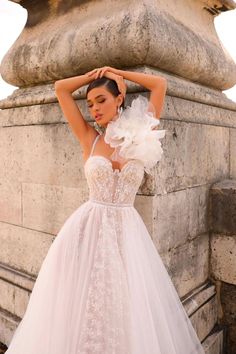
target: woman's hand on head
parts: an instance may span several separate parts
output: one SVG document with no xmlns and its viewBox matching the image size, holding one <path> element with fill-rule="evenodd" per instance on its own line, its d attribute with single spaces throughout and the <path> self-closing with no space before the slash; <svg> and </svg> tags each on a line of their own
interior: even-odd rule
<svg viewBox="0 0 236 354">
<path fill-rule="evenodd" d="M 124 99 L 125 99 L 127 88 L 123 77 L 119 75 L 113 74 L 113 73 L 111 74 L 115 76 L 116 77 L 109 77 L 112 79 L 116 81 L 117 83 L 118 88 L 122 95 Z M 108 73 L 105 73 L 104 76 L 110 75 L 109 71 Z"/>
<path fill-rule="evenodd" d="M 106 71 L 108 71 L 112 73 L 113 71 L 114 75 L 116 73 L 116 69 L 109 66 L 103 66 L 105 67 L 97 68 L 96 68 L 87 73 L 86 75 L 91 76 L 91 75 L 93 76 L 94 74 L 95 79 L 96 79 L 103 76 Z"/>
<path fill-rule="evenodd" d="M 95 79 L 100 78 L 103 76 L 104 76 L 111 79 L 116 81 L 117 85 L 119 90 L 123 96 L 124 99 L 126 94 L 127 89 L 124 79 L 121 75 L 116 74 L 116 69 L 113 68 L 108 66 L 104 66 L 104 67 L 94 69 L 86 74 L 86 75 Z"/>
</svg>

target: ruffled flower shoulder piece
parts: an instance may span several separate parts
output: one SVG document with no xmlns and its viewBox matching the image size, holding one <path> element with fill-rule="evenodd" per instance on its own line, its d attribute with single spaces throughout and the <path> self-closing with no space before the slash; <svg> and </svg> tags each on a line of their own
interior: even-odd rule
<svg viewBox="0 0 236 354">
<path fill-rule="evenodd" d="M 106 128 L 104 139 L 105 142 L 115 149 L 111 156 L 111 159 L 121 162 L 131 159 L 135 159 L 139 160 L 143 163 L 145 172 L 152 175 L 151 168 L 155 166 L 157 162 L 161 159 L 163 152 L 159 139 L 162 139 L 165 135 L 166 130 L 161 130 L 157 128 L 160 123 L 159 119 L 155 118 L 154 113 L 155 111 L 146 97 L 140 95 L 132 101 L 131 105 L 125 108 L 117 119 L 109 122 Z M 149 112 L 151 108 L 154 112 Z"/>
</svg>

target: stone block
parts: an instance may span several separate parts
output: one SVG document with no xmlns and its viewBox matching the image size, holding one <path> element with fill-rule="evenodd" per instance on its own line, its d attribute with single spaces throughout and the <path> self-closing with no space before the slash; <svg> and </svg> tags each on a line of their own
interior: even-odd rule
<svg viewBox="0 0 236 354">
<path fill-rule="evenodd" d="M 21 200 L 22 194 L 21 185 L 20 181 L 10 180 L 8 175 L 0 177 L 0 221 L 20 225 L 22 224 L 22 207 Z"/>
<path fill-rule="evenodd" d="M 230 236 L 235 235 L 236 231 L 236 180 L 226 179 L 212 185 L 210 192 L 210 210 L 209 208 L 210 227 L 212 232 L 226 235 Z"/>
<path fill-rule="evenodd" d="M 157 166 L 158 174 L 156 181 L 156 188 L 155 193 L 162 194 L 191 187 L 194 187 L 208 183 L 212 183 L 227 176 L 229 172 L 229 131 L 227 128 L 209 125 L 191 124 L 175 121 L 167 121 L 164 126 L 167 131 L 166 136 L 163 140 L 163 158 Z"/>
<path fill-rule="evenodd" d="M 70 215 L 84 202 L 88 199 L 88 190 L 82 189 L 83 185 L 78 188 L 72 188 L 55 185 L 28 183 L 23 183 L 22 187 L 23 191 L 22 203 L 23 205 L 23 225 L 24 227 L 48 233 L 57 234 Z"/>
<path fill-rule="evenodd" d="M 153 239 L 154 220 L 153 219 L 153 201 L 154 197 L 152 196 L 146 196 L 141 194 L 137 194 L 135 198 L 134 205 L 138 213 L 139 213 L 145 224 L 152 239 Z"/>
<path fill-rule="evenodd" d="M 194 239 L 189 241 L 183 245 L 173 248 L 169 251 L 164 253 L 160 253 L 161 257 L 172 280 L 180 297 L 184 296 L 190 291 L 206 281 L 208 277 L 208 271 L 209 247 L 208 234 L 199 235 L 199 236 Z"/>
<path fill-rule="evenodd" d="M 153 212 L 154 218 L 153 223 L 154 233 L 153 238 L 156 245 L 160 252 L 166 252 L 172 248 L 185 244 L 189 240 L 194 239 L 197 235 L 202 234 L 208 231 L 207 209 L 208 199 L 208 185 L 204 185 L 193 188 L 184 189 L 163 195 L 155 195 L 153 203 Z"/>
<path fill-rule="evenodd" d="M 191 316 L 191 320 L 200 340 L 203 341 L 214 327 L 217 321 L 217 297 L 215 296 L 208 301 L 197 311 Z"/>
<path fill-rule="evenodd" d="M 85 183 L 84 171 L 82 167 L 82 156 L 79 141 L 74 136 L 66 124 L 46 124 L 42 125 L 32 125 L 17 127 L 6 127 L 0 130 L 0 151 L 1 155 L 0 164 L 0 179 L 9 181 L 29 183 L 33 182 L 54 185 L 62 185 L 65 187 L 71 187 L 75 188 L 81 186 L 81 182 Z"/>
<path fill-rule="evenodd" d="M 225 282 L 236 285 L 236 234 L 235 237 L 223 235 L 212 234 L 210 238 L 210 243 L 211 255 L 210 262 L 211 270 L 211 274 L 215 279 L 224 281 Z"/>
<path fill-rule="evenodd" d="M 33 275 L 37 275 L 40 268 L 43 260 L 54 238 L 52 235 L 46 233 L 38 232 L 34 230 L 0 222 L 0 259 L 2 263 L 7 265 L 12 268 L 17 270 L 24 271 L 28 274 Z"/>
</svg>

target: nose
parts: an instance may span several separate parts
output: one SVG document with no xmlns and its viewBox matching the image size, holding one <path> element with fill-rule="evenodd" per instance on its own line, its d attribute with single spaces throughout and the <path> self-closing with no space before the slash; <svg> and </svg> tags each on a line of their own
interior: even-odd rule
<svg viewBox="0 0 236 354">
<path fill-rule="evenodd" d="M 99 105 L 95 104 L 93 106 L 93 110 L 96 111 L 99 109 Z"/>
<path fill-rule="evenodd" d="M 100 111 L 99 106 L 94 106 L 93 108 L 95 109 L 93 110 L 95 114 L 99 113 L 99 109 Z"/>
</svg>

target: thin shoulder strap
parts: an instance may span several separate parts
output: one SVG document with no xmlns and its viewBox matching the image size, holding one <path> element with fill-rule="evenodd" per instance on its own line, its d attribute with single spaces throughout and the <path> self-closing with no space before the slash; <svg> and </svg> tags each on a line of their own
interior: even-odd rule
<svg viewBox="0 0 236 354">
<path fill-rule="evenodd" d="M 99 133 L 94 140 L 90 154 L 90 156 L 93 154 L 94 148 L 97 141 L 100 135 Z"/>
</svg>

